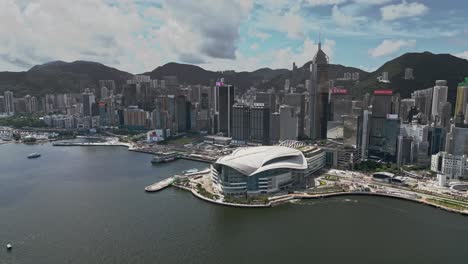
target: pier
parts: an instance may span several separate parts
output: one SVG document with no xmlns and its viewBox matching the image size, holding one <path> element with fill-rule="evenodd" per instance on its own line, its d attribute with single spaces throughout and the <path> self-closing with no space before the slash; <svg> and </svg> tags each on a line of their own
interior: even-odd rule
<svg viewBox="0 0 468 264">
<path fill-rule="evenodd" d="M 174 181 L 174 177 L 171 177 L 164 180 L 160 181 L 159 181 L 153 184 L 146 187 L 145 186 L 145 191 L 148 192 L 156 192 L 161 190 L 171 185 Z"/>
</svg>

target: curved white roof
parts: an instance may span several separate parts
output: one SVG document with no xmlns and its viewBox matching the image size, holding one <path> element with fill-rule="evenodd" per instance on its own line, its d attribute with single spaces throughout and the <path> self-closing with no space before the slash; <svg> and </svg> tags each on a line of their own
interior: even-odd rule
<svg viewBox="0 0 468 264">
<path fill-rule="evenodd" d="M 307 162 L 301 151 L 287 147 L 277 146 L 261 146 L 259 147 L 254 147 L 238 148 L 229 155 L 219 158 L 216 163 L 230 167 L 240 172 L 245 175 L 250 176 L 267 170 L 284 168 L 291 169 L 307 169 Z"/>
</svg>

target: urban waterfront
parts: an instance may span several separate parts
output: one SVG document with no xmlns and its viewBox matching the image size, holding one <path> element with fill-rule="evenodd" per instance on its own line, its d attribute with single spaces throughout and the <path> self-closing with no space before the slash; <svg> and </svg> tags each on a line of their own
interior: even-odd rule
<svg viewBox="0 0 468 264">
<path fill-rule="evenodd" d="M 13 244 L 13 251 L 0 250 L 0 263 L 223 263 L 282 263 L 294 261 L 324 263 L 463 263 L 468 257 L 468 218 L 419 204 L 386 198 L 352 196 L 310 201 L 302 201 L 269 209 L 243 209 L 217 206 L 197 199 L 187 192 L 171 188 L 152 194 L 145 193 L 142 188 L 154 182 L 191 168 L 205 168 L 207 164 L 183 160 L 156 166 L 150 165 L 151 155 L 127 151 L 125 147 L 54 147 L 50 144 L 28 145 L 10 143 L 0 146 L 0 243 L 3 248 L 8 242 Z M 41 152 L 42 158 L 29 160 L 25 157 L 32 152 Z"/>
</svg>

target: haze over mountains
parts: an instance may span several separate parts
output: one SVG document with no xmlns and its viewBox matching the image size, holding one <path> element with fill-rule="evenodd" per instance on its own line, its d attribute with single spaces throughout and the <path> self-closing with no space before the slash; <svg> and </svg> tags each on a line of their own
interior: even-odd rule
<svg viewBox="0 0 468 264">
<path fill-rule="evenodd" d="M 453 102 L 455 97 L 457 84 L 464 78 L 468 76 L 468 61 L 448 54 L 433 54 L 429 52 L 421 53 L 407 53 L 386 63 L 375 71 L 369 73 L 360 69 L 341 65 L 331 64 L 329 73 L 330 79 L 342 78 L 345 72 L 360 72 L 360 82 L 356 84 L 348 83 L 344 85 L 356 98 L 376 89 L 392 89 L 405 97 L 409 97 L 412 91 L 434 86 L 435 80 L 444 79 L 448 81 L 449 89 L 449 101 Z M 33 67 L 29 70 L 24 72 L 0 72 L 0 92 L 10 90 L 19 96 L 28 94 L 35 95 L 41 95 L 47 93 L 77 93 L 88 87 L 92 88 L 98 86 L 98 80 L 109 79 L 115 80 L 118 87 L 134 75 L 96 62 L 78 61 L 69 63 L 61 61 L 55 61 Z M 177 76 L 180 84 L 196 84 L 209 85 L 211 81 L 224 77 L 226 82 L 237 86 L 243 90 L 255 85 L 261 89 L 273 88 L 282 89 L 286 79 L 290 79 L 293 83 L 304 83 L 308 76 L 309 62 L 298 68 L 293 78 L 292 70 L 263 68 L 250 72 L 239 72 L 229 71 L 219 72 L 209 71 L 194 65 L 175 63 L 169 63 L 142 74 L 149 75 L 154 79 L 160 79 L 164 76 Z M 413 68 L 415 80 L 403 80 L 405 68 Z M 379 83 L 376 78 L 384 72 L 388 72 L 390 83 Z"/>
</svg>

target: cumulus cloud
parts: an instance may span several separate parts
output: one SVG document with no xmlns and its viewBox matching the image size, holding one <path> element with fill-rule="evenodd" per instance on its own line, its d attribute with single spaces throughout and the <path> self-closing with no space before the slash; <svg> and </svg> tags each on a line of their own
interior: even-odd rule
<svg viewBox="0 0 468 264">
<path fill-rule="evenodd" d="M 319 6 L 334 5 L 341 4 L 347 2 L 347 0 L 308 0 L 307 3 L 308 3 L 312 6 Z"/>
<path fill-rule="evenodd" d="M 249 36 L 261 39 L 263 41 L 267 40 L 267 39 L 271 38 L 271 34 L 265 33 L 267 32 L 258 31 L 254 29 L 250 28 L 248 31 Z"/>
<path fill-rule="evenodd" d="M 392 1 L 393 0 L 354 0 L 354 2 L 358 4 L 369 5 L 380 5 L 385 4 Z"/>
<path fill-rule="evenodd" d="M 416 2 L 408 3 L 404 0 L 402 3 L 385 6 L 380 9 L 383 20 L 388 21 L 396 20 L 402 18 L 420 16 L 425 14 L 430 10 L 427 6 L 421 3 Z"/>
<path fill-rule="evenodd" d="M 241 23 L 248 15 L 252 6 L 252 2 L 247 0 L 231 1 L 215 1 L 203 0 L 199 1 L 185 0 L 180 0 L 176 1 L 165 1 L 162 6 L 168 15 L 168 19 L 176 22 L 181 29 L 179 33 L 184 32 L 195 33 L 198 37 L 195 42 L 190 44 L 196 46 L 200 52 L 210 57 L 226 59 L 234 59 L 238 41 L 240 36 L 239 29 Z M 184 38 L 184 35 L 179 36 Z"/>
<path fill-rule="evenodd" d="M 397 52 L 401 49 L 406 47 L 414 47 L 416 44 L 416 40 L 385 40 L 375 48 L 369 50 L 369 54 L 373 57 L 380 57 L 389 55 L 393 54 Z"/>
<path fill-rule="evenodd" d="M 332 18 L 334 22 L 338 25 L 342 27 L 352 27 L 357 25 L 358 23 L 366 21 L 366 18 L 361 16 L 354 16 L 348 15 L 341 11 L 339 7 L 335 5 L 332 9 Z"/>
<path fill-rule="evenodd" d="M 468 51 L 466 51 L 456 54 L 453 55 L 456 56 L 460 58 L 467 59 L 468 61 Z"/>
<path fill-rule="evenodd" d="M 83 60 L 96 61 L 125 70 L 138 73 L 149 70 L 160 64 L 175 60 L 192 63 L 201 63 L 210 58 L 234 59 L 240 37 L 239 32 L 240 23 L 248 16 L 252 7 L 252 0 L 222 1 L 168 1 L 162 0 L 156 5 L 152 2 L 97 0 L 81 0 L 67 1 L 45 0 L 24 1 L 14 0 L 0 0 L 0 70 L 24 70 L 34 65 L 57 59 L 66 61 Z"/>
<path fill-rule="evenodd" d="M 97 60 L 104 63 L 113 64 L 126 64 L 123 51 L 132 48 L 137 50 L 142 46 L 132 41 L 131 33 L 135 31 L 142 26 L 142 22 L 130 6 L 123 4 L 116 6 L 107 5 L 103 0 L 58 1 L 50 0 L 24 1 L 4 0 L 0 2 L 0 59 L 0 68 L 13 68 L 17 67 L 28 68 L 36 64 L 58 59 L 67 60 Z"/>
</svg>

